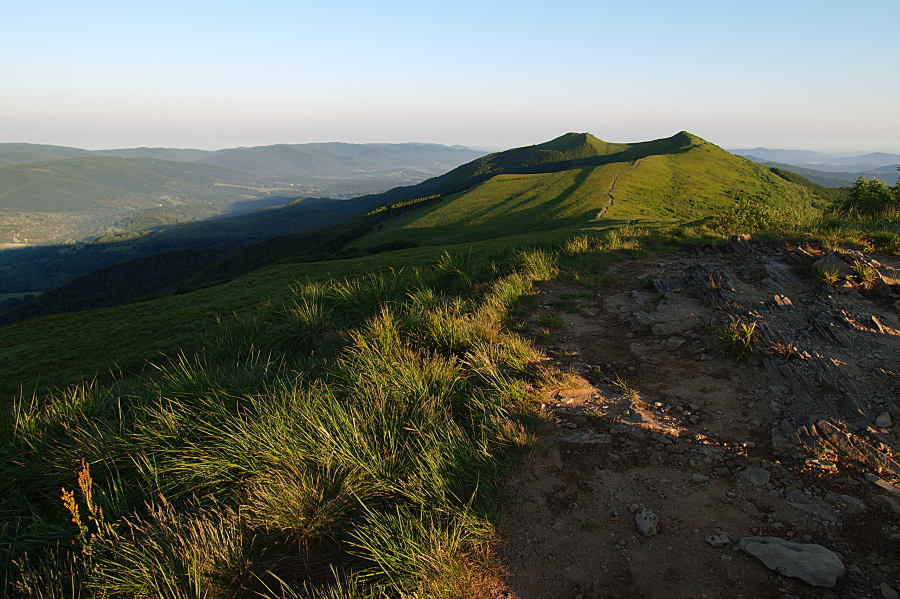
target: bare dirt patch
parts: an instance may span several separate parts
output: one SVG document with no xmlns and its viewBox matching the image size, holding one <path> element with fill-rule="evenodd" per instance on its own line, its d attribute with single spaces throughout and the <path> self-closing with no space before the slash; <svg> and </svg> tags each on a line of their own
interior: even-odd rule
<svg viewBox="0 0 900 599">
<path fill-rule="evenodd" d="M 900 590 L 900 471 L 897 466 L 900 383 L 900 323 L 897 318 L 897 258 L 838 251 L 832 257 L 855 267 L 838 279 L 814 265 L 826 254 L 822 250 L 752 243 L 745 239 L 723 246 L 620 262 L 611 269 L 617 281 L 592 290 L 568 281 L 545 287 L 537 316 L 555 316 L 561 324 L 548 350 L 561 365 L 580 373 L 575 386 L 548 394 L 543 407 L 552 423 L 545 447 L 508 485 L 512 498 L 500 548 L 506 586 L 493 595 L 509 599 L 883 597 L 882 584 Z M 775 573 L 738 547 L 741 537 L 768 536 L 824 547 L 837 553 L 847 570 L 832 590 Z M 752 352 L 736 361 L 736 346 L 714 338 L 735 323 L 752 326 Z M 642 535 L 634 517 L 642 511 L 656 515 L 656 534 Z M 864 282 L 859 271 L 867 263 L 879 273 Z"/>
</svg>

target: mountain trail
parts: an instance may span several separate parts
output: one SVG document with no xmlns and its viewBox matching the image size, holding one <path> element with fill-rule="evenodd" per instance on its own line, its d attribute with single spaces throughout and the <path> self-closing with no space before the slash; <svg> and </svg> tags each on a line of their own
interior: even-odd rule
<svg viewBox="0 0 900 599">
<path fill-rule="evenodd" d="M 609 201 L 606 206 L 602 208 L 596 217 L 598 219 L 604 216 L 608 209 L 614 205 L 614 197 L 612 193 L 618 180 L 621 175 L 638 167 L 644 159 L 641 158 L 636 160 L 633 165 L 616 174 L 611 183 L 609 189 L 605 195 L 609 196 Z"/>
<path fill-rule="evenodd" d="M 740 237 L 727 246 L 706 246 L 693 252 L 621 261 L 611 269 L 617 281 L 589 291 L 573 282 L 550 283 L 542 291 L 538 313 L 557 315 L 563 324 L 549 353 L 558 364 L 577 373 L 573 386 L 547 394 L 543 407 L 554 424 L 544 439 L 546 450 L 533 456 L 528 466 L 506 482 L 511 499 L 499 549 L 506 576 L 490 597 L 511 599 L 738 598 L 888 597 L 900 584 L 900 436 L 897 432 L 900 421 L 900 342 L 898 257 L 761 244 Z M 750 554 L 752 537 L 772 537 L 820 549 L 839 560 L 821 587 L 775 572 Z M 826 264 L 866 262 L 880 273 L 871 289 L 862 289 L 849 273 L 834 286 L 814 282 L 811 276 L 824 259 Z M 751 325 L 754 349 L 742 361 L 723 354 L 713 337 L 735 323 Z"/>
</svg>

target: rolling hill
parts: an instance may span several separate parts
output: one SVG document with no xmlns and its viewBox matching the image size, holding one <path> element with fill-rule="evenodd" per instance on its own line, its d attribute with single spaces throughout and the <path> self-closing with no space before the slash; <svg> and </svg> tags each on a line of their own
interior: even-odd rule
<svg viewBox="0 0 900 599">
<path fill-rule="evenodd" d="M 489 239 L 513 230 L 518 232 L 548 230 L 571 227 L 602 227 L 632 220 L 663 222 L 694 220 L 718 213 L 741 199 L 751 199 L 809 217 L 828 202 L 821 188 L 793 183 L 766 168 L 739 157 L 684 131 L 670 138 L 634 144 L 608 144 L 588 134 L 568 134 L 544 144 L 488 156 L 412 188 L 422 195 L 451 192 L 439 203 L 413 210 L 354 242 L 351 247 L 363 248 L 398 239 L 424 244 L 460 243 Z"/>
<path fill-rule="evenodd" d="M 381 192 L 403 184 L 417 183 L 484 154 L 481 150 L 432 144 L 348 144 L 336 143 L 262 146 L 214 151 L 162 148 L 140 148 L 93 151 L 49 145 L 10 143 L 0 144 L 0 242 L 13 243 L 26 239 L 34 243 L 49 243 L 83 239 L 114 230 L 131 232 L 201 219 L 230 212 L 257 209 L 303 196 L 346 198 Z M 265 203 L 275 195 L 281 201 Z"/>
</svg>

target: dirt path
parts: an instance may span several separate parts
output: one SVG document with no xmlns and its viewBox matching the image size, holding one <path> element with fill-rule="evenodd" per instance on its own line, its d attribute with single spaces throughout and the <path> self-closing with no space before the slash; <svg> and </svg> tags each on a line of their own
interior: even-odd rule
<svg viewBox="0 0 900 599">
<path fill-rule="evenodd" d="M 894 472 L 900 439 L 883 414 L 900 423 L 900 325 L 889 286 L 877 292 L 823 286 L 800 274 L 799 264 L 816 260 L 778 248 L 755 248 L 738 244 L 732 249 L 716 249 L 623 262 L 614 267 L 617 282 L 589 292 L 573 283 L 558 283 L 543 290 L 540 312 L 557 314 L 563 323 L 552 351 L 559 363 L 581 372 L 577 385 L 548 396 L 544 406 L 554 421 L 545 452 L 535 456 L 527 469 L 507 484 L 513 498 L 501 548 L 507 586 L 494 596 L 513 599 L 887 597 L 880 584 L 900 590 L 900 491 L 889 484 L 900 480 L 900 471 Z M 767 535 L 836 551 L 847 571 L 831 590 L 776 573 L 739 548 L 740 539 Z M 721 354 L 712 344 L 712 331 L 739 316 L 759 324 L 755 352 L 744 362 Z M 644 509 L 658 517 L 657 534 L 643 536 L 634 519 Z M 773 343 L 791 341 L 797 351 L 789 362 L 769 349 Z"/>
<path fill-rule="evenodd" d="M 611 182 L 609 190 L 604 194 L 609 197 L 609 201 L 606 206 L 601 209 L 595 218 L 602 218 L 608 210 L 614 205 L 614 198 L 612 194 L 619 177 L 623 174 L 638 167 L 642 162 L 644 158 L 640 158 L 630 167 L 616 174 L 612 182 Z"/>
</svg>

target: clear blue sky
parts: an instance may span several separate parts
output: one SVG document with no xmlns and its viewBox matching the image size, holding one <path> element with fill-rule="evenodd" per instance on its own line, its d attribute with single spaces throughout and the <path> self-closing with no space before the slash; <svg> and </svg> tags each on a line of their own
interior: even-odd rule
<svg viewBox="0 0 900 599">
<path fill-rule="evenodd" d="M 660 138 L 686 129 L 726 148 L 773 147 L 799 149 L 900 152 L 900 2 L 893 0 L 666 1 L 468 1 L 202 1 L 109 2 L 97 0 L 28 2 L 2 1 L 3 33 L 0 44 L 0 142 L 19 141 L 99 148 L 146 146 L 216 148 L 311 141 L 386 142 L 416 141 L 500 147 L 539 143 L 569 131 L 588 131 L 611 142 Z"/>
</svg>

